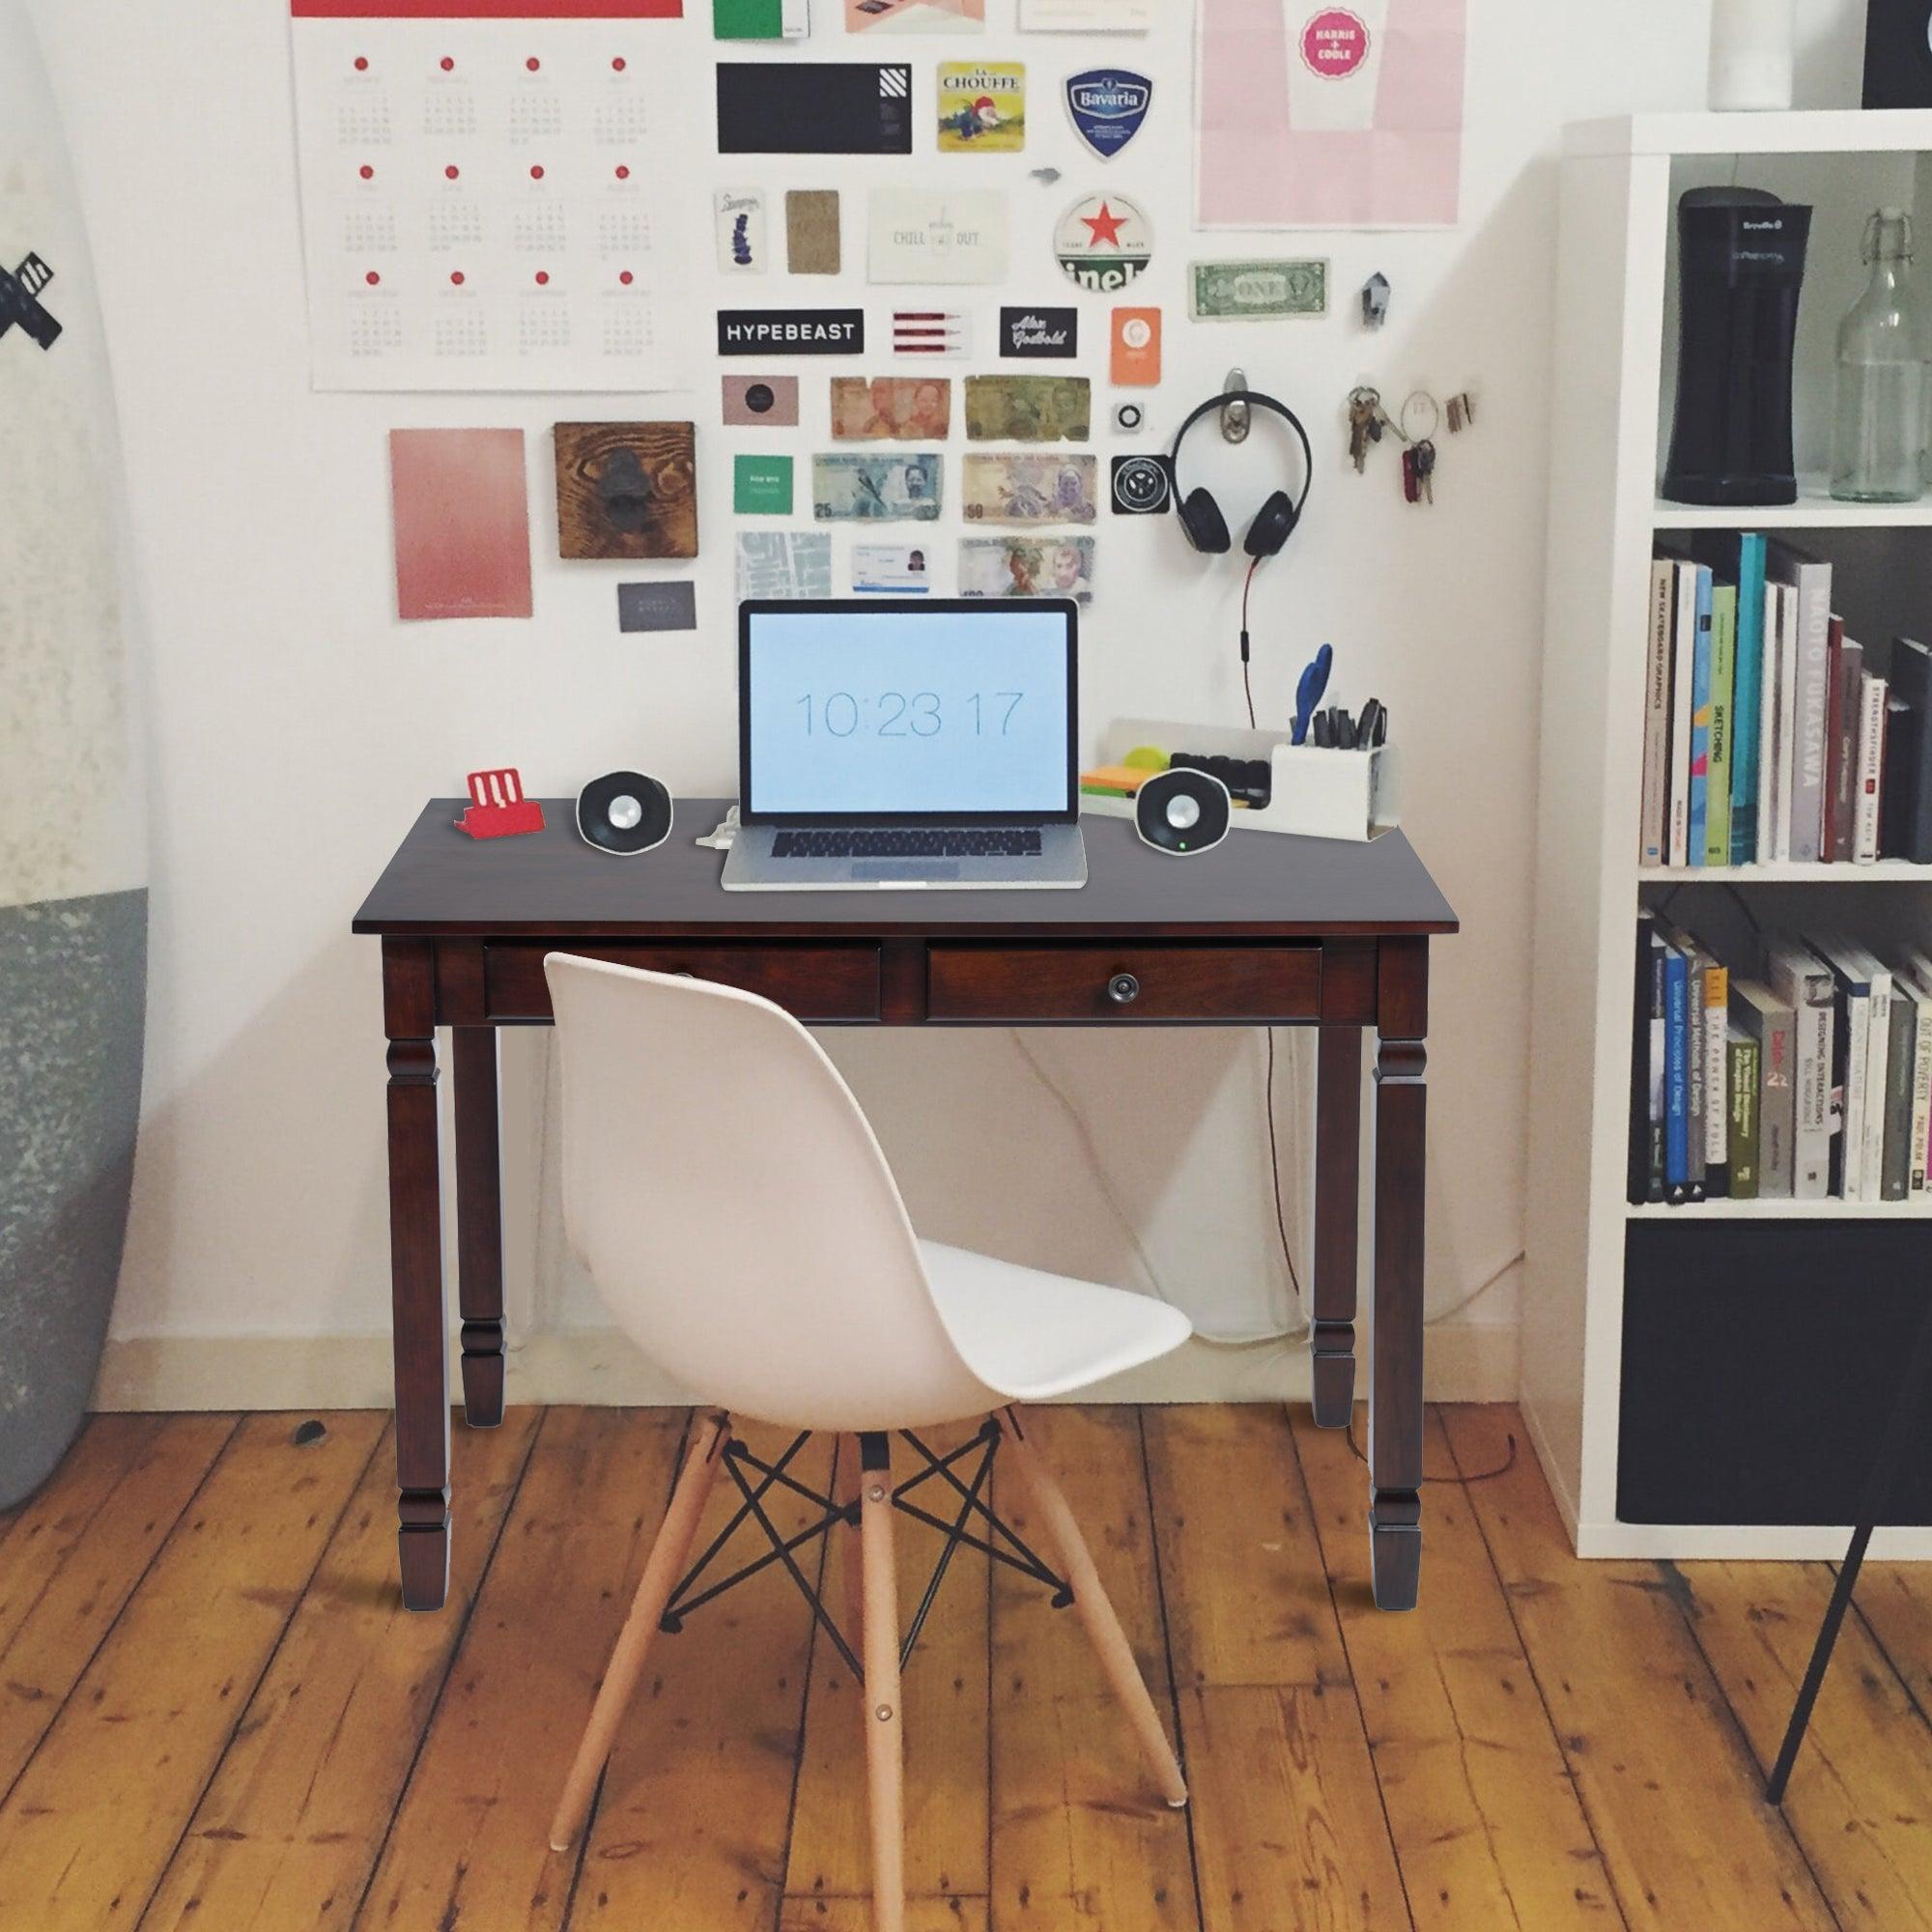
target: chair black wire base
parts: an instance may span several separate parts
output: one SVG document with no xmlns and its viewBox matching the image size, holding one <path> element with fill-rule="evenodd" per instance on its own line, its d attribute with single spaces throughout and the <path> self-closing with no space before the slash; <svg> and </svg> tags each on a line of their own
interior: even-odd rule
<svg viewBox="0 0 1932 1932">
<path fill-rule="evenodd" d="M 676 1586 L 660 1620 L 660 1630 L 675 1634 L 691 1614 L 775 1564 L 781 1564 L 855 1678 L 865 1678 L 860 1659 L 797 1559 L 798 1553 L 840 1524 L 859 1525 L 859 1502 L 843 1506 L 788 1472 L 812 1433 L 801 1432 L 773 1463 L 763 1461 L 733 1435 L 722 1453 L 724 1466 L 741 1494 L 740 1506 Z M 930 1577 L 901 1640 L 900 1666 L 909 1661 L 957 1549 L 968 1548 L 1031 1577 L 1052 1591 L 1052 1606 L 1063 1609 L 1074 1603 L 1071 1585 L 1045 1563 L 991 1507 L 985 1497 L 1002 1435 L 1000 1424 L 990 1417 L 974 1436 L 944 1456 L 937 1455 L 912 1431 L 896 1432 L 924 1464 L 892 1492 L 895 1510 L 939 1532 L 944 1540 Z M 745 1522 L 755 1522 L 769 1548 L 761 1554 L 701 1589 L 699 1583 Z M 781 1534 L 765 1506 L 774 1488 L 785 1490 L 816 1507 L 820 1514 L 805 1528 L 788 1537 Z M 914 1492 L 937 1478 L 959 1499 L 956 1514 L 942 1518 L 910 1499 Z M 879 1465 L 886 1437 L 882 1435 L 862 1436 L 862 1453 L 868 1463 Z M 978 1451 L 978 1463 L 967 1480 L 953 1467 Z M 970 1525 L 983 1523 L 984 1535 Z"/>
</svg>

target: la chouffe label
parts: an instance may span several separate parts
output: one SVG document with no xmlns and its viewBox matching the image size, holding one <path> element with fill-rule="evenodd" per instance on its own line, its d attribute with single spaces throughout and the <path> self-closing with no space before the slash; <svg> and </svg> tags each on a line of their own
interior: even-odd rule
<svg viewBox="0 0 1932 1932">
<path fill-rule="evenodd" d="M 1077 351 L 1078 312 L 1070 307 L 1001 308 L 1001 355 L 1009 357 L 1060 359 L 1075 357 Z"/>
<path fill-rule="evenodd" d="M 938 67 L 938 148 L 941 153 L 1015 153 L 1025 150 L 1026 70 L 1023 63 L 941 62 Z"/>
</svg>

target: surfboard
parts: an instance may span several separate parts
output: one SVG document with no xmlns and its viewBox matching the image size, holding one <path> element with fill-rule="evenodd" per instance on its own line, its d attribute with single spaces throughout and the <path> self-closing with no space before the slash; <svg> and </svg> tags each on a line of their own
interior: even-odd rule
<svg viewBox="0 0 1932 1932">
<path fill-rule="evenodd" d="M 21 0 L 0 0 L 0 1508 L 28 1495 L 54 1468 L 82 1422 L 103 1345 L 122 1256 L 140 1099 L 147 926 L 145 791 L 129 692 L 122 472 L 109 372 L 80 207 L 52 96 Z"/>
</svg>

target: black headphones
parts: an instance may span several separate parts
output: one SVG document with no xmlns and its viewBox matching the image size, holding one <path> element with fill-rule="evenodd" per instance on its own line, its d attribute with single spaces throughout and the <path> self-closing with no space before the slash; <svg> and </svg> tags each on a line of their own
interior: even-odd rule
<svg viewBox="0 0 1932 1932">
<path fill-rule="evenodd" d="M 1293 412 L 1274 397 L 1252 390 L 1234 390 L 1215 395 L 1194 409 L 1177 431 L 1169 460 L 1177 517 L 1192 548 L 1204 554 L 1217 554 L 1229 553 L 1233 544 L 1227 520 L 1212 493 L 1204 486 L 1183 493 L 1179 477 L 1178 461 L 1183 439 L 1200 419 L 1236 402 L 1269 411 L 1288 424 L 1300 443 L 1305 467 L 1300 496 L 1293 499 L 1286 490 L 1277 489 L 1264 501 L 1248 528 L 1243 547 L 1246 554 L 1258 561 L 1280 553 L 1300 520 L 1312 479 L 1312 449 L 1304 427 Z"/>
</svg>

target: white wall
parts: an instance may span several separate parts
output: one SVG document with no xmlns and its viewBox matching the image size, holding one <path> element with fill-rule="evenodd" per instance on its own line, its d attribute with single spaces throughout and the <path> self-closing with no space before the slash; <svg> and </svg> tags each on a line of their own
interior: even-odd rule
<svg viewBox="0 0 1932 1932">
<path fill-rule="evenodd" d="M 374 943 L 350 937 L 349 917 L 422 800 L 479 764 L 518 761 L 532 792 L 564 793 L 608 765 L 641 762 L 682 792 L 727 791 L 733 774 L 728 434 L 717 427 L 717 365 L 705 357 L 690 398 L 365 397 L 310 393 L 293 160 L 287 27 L 278 1 L 36 0 L 90 213 L 122 411 L 151 661 L 156 881 L 147 1119 L 116 1335 L 121 1341 L 373 1336 L 386 1323 L 381 1030 Z M 1302 411 L 1319 440 L 1315 496 L 1302 532 L 1256 582 L 1257 684 L 1264 713 L 1284 714 L 1296 668 L 1323 638 L 1336 642 L 1344 699 L 1384 698 L 1406 750 L 1410 834 L 1463 917 L 1463 936 L 1436 949 L 1429 1203 L 1432 1306 L 1446 1310 L 1492 1283 L 1452 1324 L 1513 1330 L 1524 1173 L 1524 1023 L 1547 433 L 1555 138 L 1568 119 L 1702 102 L 1705 7 L 1630 0 L 1611 8 L 1472 0 L 1462 226 L 1408 236 L 1190 236 L 1187 226 L 1188 7 L 1145 44 L 1162 95 L 1140 143 L 1105 171 L 1082 159 L 1054 95 L 1092 45 L 1009 35 L 1014 0 L 992 0 L 982 51 L 1030 60 L 1033 149 L 1010 161 L 702 162 L 691 168 L 699 306 L 715 306 L 707 195 L 725 181 L 846 187 L 844 299 L 863 301 L 863 185 L 886 175 L 1007 181 L 1014 208 L 1014 299 L 1069 300 L 1045 245 L 1057 212 L 1091 181 L 1142 197 L 1156 227 L 1156 265 L 1135 293 L 1167 314 L 1167 382 L 1151 398 L 1155 434 L 1235 363 Z M 1158 1280 L 1208 1327 L 1248 1331 L 1284 1319 L 1253 1036 L 1032 1034 L 1036 1070 L 1007 1035 L 850 1036 L 833 1039 L 932 1233 L 1129 1284 Z M 534 622 L 403 626 L 394 622 L 384 435 L 392 424 L 514 424 L 528 433 L 537 573 Z M 612 585 L 637 567 L 559 563 L 552 554 L 548 424 L 562 417 L 691 415 L 700 424 L 700 631 L 696 637 L 620 638 Z M 1085 663 L 1089 733 L 1114 712 L 1235 721 L 1236 570 L 1189 555 L 1171 524 L 1104 519 Z M 1443 443 L 1434 509 L 1405 507 L 1389 452 L 1358 480 L 1343 458 L 1342 398 L 1364 379 L 1395 403 L 1415 384 L 1478 396 L 1477 430 Z M 1337 315 L 1275 329 L 1185 323 L 1186 261 L 1246 252 L 1330 255 Z M 1857 0 L 1808 0 L 1801 105 L 1856 99 Z M 513 1231 L 523 1320 L 536 1271 L 541 1326 L 595 1320 L 557 1267 L 553 1207 L 528 1200 Z M 513 1045 L 517 1175 L 535 1172 L 544 1069 L 533 1040 Z M 1307 1067 L 1301 1043 L 1286 1053 L 1282 1114 L 1291 1224 L 1305 1256 L 1305 1134 L 1287 1100 Z M 649 33 L 700 81 L 712 52 L 706 0 L 687 0 L 692 19 Z M 1395 285 L 1389 328 L 1365 337 L 1349 314 L 1356 287 L 1377 269 Z M 1231 1361 L 1217 1385 L 1253 1389 L 1287 1372 L 1283 1350 Z M 1231 496 L 1251 504 L 1271 484 L 1255 447 L 1226 466 Z M 806 365 L 805 458 L 822 435 L 825 364 Z M 1084 367 L 1104 378 L 1105 300 L 1086 297 Z M 832 283 L 769 281 L 758 298 L 804 304 L 833 298 Z M 819 0 L 819 58 L 846 52 L 835 0 Z M 899 41 L 923 99 L 930 100 L 931 43 Z M 1024 171 L 1052 162 L 1065 179 L 1042 189 Z M 1000 293 L 977 299 L 988 344 Z"/>
</svg>

